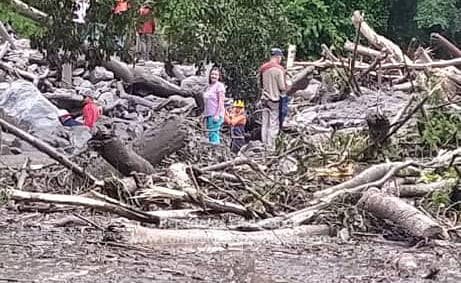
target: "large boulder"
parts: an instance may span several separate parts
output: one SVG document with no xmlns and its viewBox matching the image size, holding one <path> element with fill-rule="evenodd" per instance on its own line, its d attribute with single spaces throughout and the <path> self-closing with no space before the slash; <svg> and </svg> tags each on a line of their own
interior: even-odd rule
<svg viewBox="0 0 461 283">
<path fill-rule="evenodd" d="M 74 147 L 81 148 L 91 136 L 88 128 L 82 126 L 76 127 L 79 129 L 70 129 L 64 126 L 59 122 L 58 115 L 59 108 L 58 108 L 46 98 L 42 94 L 32 83 L 22 80 L 18 80 L 5 87 L 3 84 L 0 88 L 0 116 L 9 122 L 25 130 L 56 147 Z"/>
</svg>

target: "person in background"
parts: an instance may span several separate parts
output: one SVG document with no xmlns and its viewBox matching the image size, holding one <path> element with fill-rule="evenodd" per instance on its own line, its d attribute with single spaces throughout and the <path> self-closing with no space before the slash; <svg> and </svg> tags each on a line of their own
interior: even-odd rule
<svg viewBox="0 0 461 283">
<path fill-rule="evenodd" d="M 281 104 L 280 103 L 281 98 L 284 97 L 287 89 L 286 78 L 286 71 L 281 65 L 283 54 L 282 50 L 278 48 L 273 48 L 271 51 L 271 59 L 260 67 L 259 72 L 259 81 L 262 94 L 261 93 L 262 119 L 261 138 L 263 143 L 271 150 L 275 150 L 275 141 L 280 129 L 285 113 L 282 113 L 283 117 L 280 117 Z M 284 107 L 286 101 L 282 101 Z"/>
<path fill-rule="evenodd" d="M 233 153 L 238 153 L 241 148 L 245 143 L 245 133 L 246 117 L 244 108 L 245 106 L 243 100 L 238 100 L 234 101 L 231 113 L 226 112 L 225 119 L 225 123 L 230 126 L 231 136 L 231 143 L 230 148 Z"/>
<path fill-rule="evenodd" d="M 214 144 L 220 144 L 220 128 L 224 121 L 225 107 L 224 109 L 225 91 L 225 86 L 220 80 L 221 75 L 219 69 L 214 68 L 210 71 L 209 78 L 209 85 L 203 95 L 205 110 L 204 115 L 205 115 L 208 134 L 209 143 Z"/>
<path fill-rule="evenodd" d="M 155 31 L 155 19 L 153 15 L 152 11 L 150 7 L 151 6 L 150 2 L 146 2 L 146 4 L 140 8 L 139 13 L 142 24 L 139 27 L 137 31 L 137 50 L 142 56 L 144 60 L 149 60 L 150 58 L 152 47 L 152 36 Z"/>
<path fill-rule="evenodd" d="M 102 114 L 100 109 L 94 102 L 93 98 L 88 94 L 84 94 L 83 106 L 82 111 L 83 120 L 83 124 L 91 129 Z"/>
<path fill-rule="evenodd" d="M 115 6 L 114 6 L 113 10 L 114 14 L 120 14 L 124 12 L 128 11 L 128 10 L 131 6 L 130 2 L 125 0 L 116 0 Z"/>
</svg>

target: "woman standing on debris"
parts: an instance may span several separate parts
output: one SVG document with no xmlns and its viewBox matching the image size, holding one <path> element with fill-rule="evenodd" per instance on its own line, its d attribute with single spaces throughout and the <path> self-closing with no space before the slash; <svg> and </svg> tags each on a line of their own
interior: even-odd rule
<svg viewBox="0 0 461 283">
<path fill-rule="evenodd" d="M 211 144 L 220 144 L 220 128 L 224 121 L 224 116 L 225 110 L 224 106 L 225 92 L 225 86 L 220 80 L 221 75 L 219 69 L 214 68 L 210 71 L 209 80 L 209 85 L 203 96 L 204 97 L 205 113 L 206 122 L 208 134 L 208 139 Z"/>
</svg>

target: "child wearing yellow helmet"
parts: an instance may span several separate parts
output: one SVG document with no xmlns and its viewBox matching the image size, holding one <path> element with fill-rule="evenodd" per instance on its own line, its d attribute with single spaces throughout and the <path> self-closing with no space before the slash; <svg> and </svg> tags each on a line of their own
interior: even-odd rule
<svg viewBox="0 0 461 283">
<path fill-rule="evenodd" d="M 245 133 L 246 117 L 244 111 L 245 103 L 241 100 L 237 100 L 233 102 L 232 107 L 231 113 L 226 112 L 225 119 L 225 123 L 230 126 L 231 134 L 231 143 L 230 147 L 232 152 L 237 153 L 240 149 L 245 143 Z"/>
</svg>

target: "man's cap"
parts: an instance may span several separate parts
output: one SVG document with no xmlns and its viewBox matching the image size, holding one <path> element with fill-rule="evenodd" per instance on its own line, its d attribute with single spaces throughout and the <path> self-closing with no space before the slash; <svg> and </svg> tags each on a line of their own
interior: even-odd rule
<svg viewBox="0 0 461 283">
<path fill-rule="evenodd" d="M 283 53 L 282 49 L 278 48 L 272 48 L 271 51 L 271 55 L 274 56 L 282 56 L 283 58 Z"/>
</svg>

